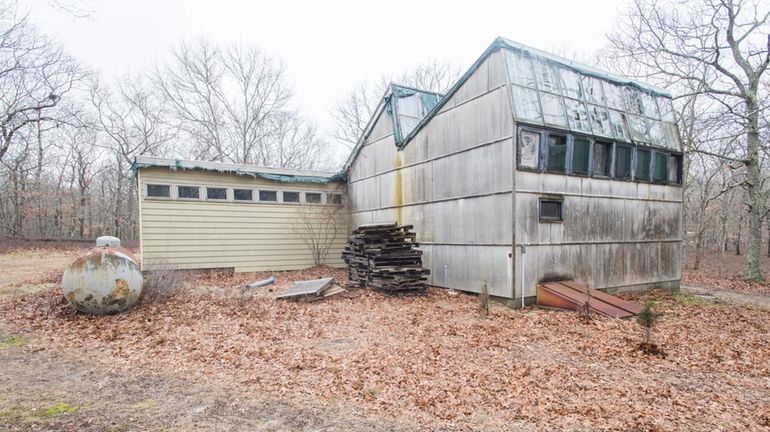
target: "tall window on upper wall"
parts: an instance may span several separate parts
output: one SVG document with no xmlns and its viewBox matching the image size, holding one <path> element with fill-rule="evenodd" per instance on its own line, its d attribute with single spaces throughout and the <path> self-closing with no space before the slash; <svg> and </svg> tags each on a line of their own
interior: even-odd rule
<svg viewBox="0 0 770 432">
<path fill-rule="evenodd" d="M 632 147 L 627 145 L 622 145 L 618 144 L 615 151 L 616 155 L 615 162 L 615 178 L 625 180 L 630 180 L 631 178 Z"/>
<path fill-rule="evenodd" d="M 572 172 L 579 174 L 589 174 L 590 170 L 590 160 L 591 142 L 589 139 L 581 137 L 575 137 L 573 142 L 572 161 Z"/>
<path fill-rule="evenodd" d="M 645 149 L 637 148 L 636 168 L 636 172 L 635 179 L 641 181 L 650 181 L 651 177 L 650 178 L 651 151 Z"/>
<path fill-rule="evenodd" d="M 612 143 L 598 141 L 594 143 L 593 168 L 593 173 L 595 176 L 610 177 L 611 173 L 612 149 Z"/>
<path fill-rule="evenodd" d="M 548 134 L 548 155 L 546 167 L 546 171 L 557 172 L 566 172 L 566 164 L 567 142 L 566 136 Z"/>
<path fill-rule="evenodd" d="M 682 183 L 682 155 L 671 155 L 669 160 L 668 171 L 668 179 L 669 183 L 678 184 Z"/>
<path fill-rule="evenodd" d="M 657 183 L 666 183 L 668 176 L 668 166 L 669 156 L 667 153 L 657 152 L 657 150 L 654 154 L 652 180 Z"/>
<path fill-rule="evenodd" d="M 524 168 L 537 169 L 539 168 L 540 141 L 541 134 L 537 132 L 523 129 L 520 129 L 518 147 L 518 154 L 519 166 Z"/>
</svg>

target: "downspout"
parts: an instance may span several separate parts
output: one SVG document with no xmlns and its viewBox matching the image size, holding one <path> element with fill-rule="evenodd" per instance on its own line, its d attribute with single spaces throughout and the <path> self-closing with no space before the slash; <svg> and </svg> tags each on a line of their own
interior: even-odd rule
<svg viewBox="0 0 770 432">
<path fill-rule="evenodd" d="M 520 243 L 521 253 L 520 278 L 520 288 L 521 306 L 522 310 L 525 306 L 525 302 L 524 271 L 524 258 L 526 251 L 526 245 Z"/>
</svg>

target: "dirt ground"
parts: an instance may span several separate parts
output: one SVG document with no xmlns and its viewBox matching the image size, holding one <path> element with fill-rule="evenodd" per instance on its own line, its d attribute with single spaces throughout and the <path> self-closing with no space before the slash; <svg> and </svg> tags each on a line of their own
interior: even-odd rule
<svg viewBox="0 0 770 432">
<path fill-rule="evenodd" d="M 313 304 L 277 301 L 272 298 L 293 280 L 330 274 L 344 280 L 343 272 L 322 268 L 279 275 L 272 292 L 242 289 L 244 282 L 262 278 L 266 274 L 199 276 L 185 289 L 168 298 L 144 303 L 120 315 L 94 317 L 75 313 L 54 286 L 0 299 L 0 430 L 303 430 L 312 431 L 424 430 L 770 430 L 770 311 L 699 293 L 693 295 L 658 292 L 626 296 L 635 301 L 655 300 L 662 317 L 653 335 L 665 356 L 651 356 L 637 350 L 643 334 L 635 321 L 594 317 L 587 321 L 576 314 L 530 307 L 520 312 L 493 303 L 488 319 L 480 316 L 476 297 L 433 289 L 423 297 L 395 298 L 361 290 Z M 43 269 L 36 262 L 50 259 L 47 252 L 27 256 L 28 268 Z"/>
<path fill-rule="evenodd" d="M 741 292 L 760 295 L 770 296 L 770 283 L 760 283 L 748 282 L 743 279 L 744 262 L 745 256 L 728 252 L 722 255 L 709 251 L 705 253 L 698 270 L 693 270 L 694 264 L 694 251 L 686 255 L 686 264 L 683 274 L 683 283 L 700 287 Z M 761 259 L 761 268 L 766 278 L 770 281 L 770 258 L 764 255 Z"/>
</svg>

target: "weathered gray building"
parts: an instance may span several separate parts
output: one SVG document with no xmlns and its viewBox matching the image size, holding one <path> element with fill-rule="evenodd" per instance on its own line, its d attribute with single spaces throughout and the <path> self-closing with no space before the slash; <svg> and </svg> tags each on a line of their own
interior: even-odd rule
<svg viewBox="0 0 770 432">
<path fill-rule="evenodd" d="M 507 298 L 534 297 L 538 281 L 571 278 L 604 289 L 677 288 L 681 277 L 682 245 L 682 156 L 669 93 L 644 84 L 609 74 L 498 37 L 445 96 L 392 84 L 345 166 L 351 210 L 351 225 L 391 220 L 414 225 L 434 286 L 477 292 L 485 282 L 491 294 Z"/>
</svg>

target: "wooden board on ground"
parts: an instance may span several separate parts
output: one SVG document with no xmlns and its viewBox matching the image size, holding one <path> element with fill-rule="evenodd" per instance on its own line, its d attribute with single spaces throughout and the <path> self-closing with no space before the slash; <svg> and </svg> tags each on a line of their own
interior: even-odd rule
<svg viewBox="0 0 770 432">
<path fill-rule="evenodd" d="M 275 297 L 281 299 L 308 297 L 319 297 L 335 282 L 333 277 L 306 281 L 295 282 L 291 288 L 284 293 Z"/>
<path fill-rule="evenodd" d="M 589 288 L 585 285 L 574 281 L 557 281 L 537 285 L 537 304 L 540 305 L 572 310 L 576 310 L 587 302 L 592 311 L 604 315 L 619 318 L 626 318 L 636 315 L 641 311 L 641 307 L 637 304 L 629 302 L 598 290 Z"/>
</svg>

